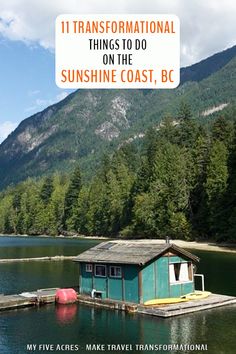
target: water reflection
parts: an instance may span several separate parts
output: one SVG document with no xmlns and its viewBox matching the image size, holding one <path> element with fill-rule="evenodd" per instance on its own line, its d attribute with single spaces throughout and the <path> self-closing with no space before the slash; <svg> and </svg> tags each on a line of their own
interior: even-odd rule
<svg viewBox="0 0 236 354">
<path fill-rule="evenodd" d="M 191 338 L 195 331 L 195 329 L 192 325 L 190 317 L 183 317 L 180 321 L 177 317 L 174 321 L 170 321 L 169 326 L 170 324 L 170 334 L 171 342 L 174 343 L 191 343 Z"/>
<path fill-rule="evenodd" d="M 59 323 L 65 325 L 63 324 L 68 324 L 73 322 L 75 319 L 77 312 L 78 308 L 77 304 L 69 304 L 65 305 L 61 304 L 57 304 L 55 307 L 56 318 L 58 322 Z"/>
<path fill-rule="evenodd" d="M 27 342 L 37 344 L 46 343 L 55 345 L 60 344 L 71 343 L 80 345 L 80 353 L 90 353 L 86 348 L 86 344 L 105 344 L 107 349 L 107 344 L 128 344 L 133 346 L 132 353 L 141 353 L 142 351 L 134 348 L 136 344 L 150 345 L 155 344 L 208 344 L 207 354 L 234 354 L 235 340 L 234 334 L 236 317 L 236 306 L 232 306 L 166 319 L 134 314 L 127 314 L 123 312 L 108 310 L 75 304 L 67 306 L 57 307 L 53 305 L 38 308 L 34 308 L 1 314 L 0 319 L 1 336 L 0 341 L 0 352 L 6 354 L 25 354 Z M 157 353 L 149 349 L 144 353 Z M 158 353 L 168 353 L 159 349 Z M 180 351 L 176 353 L 188 353 L 188 351 Z M 104 351 L 109 354 L 109 349 Z M 115 353 L 121 353 L 118 349 Z"/>
</svg>

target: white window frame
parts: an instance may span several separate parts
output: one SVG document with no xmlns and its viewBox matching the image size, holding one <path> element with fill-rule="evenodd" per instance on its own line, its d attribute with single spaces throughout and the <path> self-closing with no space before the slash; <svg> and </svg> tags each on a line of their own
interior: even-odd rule
<svg viewBox="0 0 236 354">
<path fill-rule="evenodd" d="M 191 262 L 172 262 L 174 263 L 169 263 L 169 279 L 170 277 L 170 266 L 172 265 L 174 266 L 176 264 L 180 264 L 180 273 L 181 271 L 181 265 L 183 264 L 187 264 L 188 280 L 179 280 L 171 281 L 170 279 L 170 283 L 171 285 L 178 284 L 193 282 L 193 273 L 192 276 L 192 280 L 190 279 L 189 274 L 189 263 Z M 193 272 L 192 266 L 191 268 L 191 272 Z M 179 275 L 180 277 L 180 274 Z"/>
<path fill-rule="evenodd" d="M 113 278 L 122 278 L 122 270 L 121 266 L 110 266 L 109 273 L 110 277 Z M 114 272 L 115 274 L 118 268 L 119 270 L 120 275 L 114 274 L 116 275 L 112 275 L 111 273 L 111 269 L 114 268 L 115 271 Z"/>
<path fill-rule="evenodd" d="M 93 267 L 91 263 L 87 263 L 85 266 L 85 270 L 86 272 L 90 272 L 91 273 L 93 269 Z"/>
<path fill-rule="evenodd" d="M 96 277 L 100 277 L 105 278 L 107 277 L 107 269 L 106 265 L 102 264 L 95 264 L 95 270 L 94 274 Z M 103 275 L 97 274 L 97 267 L 104 267 L 105 271 L 105 275 Z"/>
</svg>

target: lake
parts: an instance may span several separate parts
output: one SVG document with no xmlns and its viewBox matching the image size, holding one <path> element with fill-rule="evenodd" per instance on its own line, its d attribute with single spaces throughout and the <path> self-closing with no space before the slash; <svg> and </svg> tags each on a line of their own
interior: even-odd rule
<svg viewBox="0 0 236 354">
<path fill-rule="evenodd" d="M 236 320 L 236 306 L 230 306 L 177 317 L 168 319 L 164 319 L 95 308 L 83 305 L 74 304 L 67 306 L 58 306 L 50 305 L 39 308 L 30 308 L 0 313 L 0 353 L 6 354 L 43 353 L 91 353 L 90 347 L 86 349 L 86 345 L 93 344 L 100 344 L 102 350 L 94 351 L 98 353 L 200 353 L 200 351 L 169 351 L 166 345 L 171 344 L 208 344 L 207 354 L 235 354 Z M 7 294 L 47 287 L 78 286 L 78 266 L 71 261 L 60 261 L 58 262 L 40 262 L 0 264 L 0 292 Z M 0 237 L 0 258 L 34 257 L 51 255 L 76 255 L 100 242 L 96 240 L 20 237 Z M 202 259 L 198 267 L 198 273 L 204 272 L 206 290 L 221 294 L 236 295 L 236 282 L 235 278 L 236 260 L 236 254 L 193 250 L 191 251 Z M 117 346 L 113 351 L 109 345 L 126 344 L 130 350 L 122 351 Z M 164 344 L 163 350 L 151 350 L 154 344 Z M 27 349 L 27 345 L 36 345 L 36 351 Z M 138 344 L 150 346 L 142 351 Z"/>
<path fill-rule="evenodd" d="M 78 266 L 70 260 L 69 261 L 35 262 L 12 263 L 0 264 L 0 293 L 9 294 L 14 294 L 29 290 L 35 290 L 40 288 L 55 287 L 62 287 L 77 286 L 79 277 L 78 274 Z M 33 237 L 5 237 L 0 237 L 0 258 L 24 258 L 31 257 L 52 256 L 61 255 L 74 256 L 97 244 L 102 241 L 88 239 L 84 240 L 59 238 Z"/>
</svg>

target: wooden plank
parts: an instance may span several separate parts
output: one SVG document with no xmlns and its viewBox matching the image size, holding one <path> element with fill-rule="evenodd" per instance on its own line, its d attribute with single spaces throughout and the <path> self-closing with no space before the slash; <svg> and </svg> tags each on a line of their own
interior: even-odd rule
<svg viewBox="0 0 236 354">
<path fill-rule="evenodd" d="M 149 308 L 144 306 L 138 306 L 138 313 L 148 314 L 150 315 L 164 317 L 170 317 L 190 313 L 214 308 L 227 305 L 236 304 L 236 297 L 227 296 L 216 294 L 211 294 L 208 298 L 204 299 L 191 301 L 177 304 L 163 305 Z"/>
<path fill-rule="evenodd" d="M 50 288 L 46 289 L 40 289 L 36 291 L 19 294 L 11 295 L 2 295 L 1 293 L 0 300 L 0 311 L 3 310 L 8 310 L 23 307 L 38 305 L 46 303 L 51 303 L 55 302 L 55 295 L 58 288 Z M 25 297 L 24 294 L 28 294 Z M 30 294 L 32 295 L 30 298 Z"/>
<path fill-rule="evenodd" d="M 156 306 L 157 307 L 148 307 L 141 304 L 137 304 L 128 302 L 120 301 L 115 301 L 108 299 L 103 300 L 99 299 L 93 299 L 87 296 L 82 295 L 78 295 L 78 301 L 82 303 L 91 305 L 113 309 L 124 310 L 131 308 L 135 308 L 135 312 L 142 314 L 149 315 L 166 318 L 185 314 L 211 309 L 228 305 L 236 304 L 236 297 L 227 296 L 215 294 L 212 294 L 208 299 L 196 300 L 177 304 Z"/>
<path fill-rule="evenodd" d="M 23 307 L 29 306 L 33 306 L 35 305 L 35 301 L 32 299 L 30 299 L 24 298 L 18 295 L 8 295 L 4 296 L 1 296 L 0 301 L 0 311 L 5 310 Z"/>
</svg>

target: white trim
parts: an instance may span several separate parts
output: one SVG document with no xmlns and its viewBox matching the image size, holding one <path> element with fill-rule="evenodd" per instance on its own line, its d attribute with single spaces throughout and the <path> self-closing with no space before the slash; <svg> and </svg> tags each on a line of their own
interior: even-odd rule
<svg viewBox="0 0 236 354">
<path fill-rule="evenodd" d="M 191 274 L 192 282 L 194 282 L 194 264 L 193 263 L 189 263 L 191 264 Z"/>
<path fill-rule="evenodd" d="M 178 285 L 190 283 L 194 283 L 190 280 L 188 281 L 177 281 L 173 283 L 170 283 L 171 287 L 173 285 Z"/>
<path fill-rule="evenodd" d="M 205 284 L 204 275 L 203 274 L 199 274 L 195 273 L 194 276 L 195 277 L 201 277 L 202 283 L 202 291 L 205 291 Z"/>
<path fill-rule="evenodd" d="M 93 271 L 93 267 L 91 263 L 86 263 L 85 267 L 85 271 L 91 273 Z"/>
<path fill-rule="evenodd" d="M 109 276 L 112 278 L 120 278 L 118 279 L 122 278 L 122 270 L 121 266 L 110 266 L 109 269 Z M 111 275 L 111 268 L 119 269 L 120 271 L 120 275 Z M 116 271 L 115 272 L 116 274 Z"/>
<path fill-rule="evenodd" d="M 186 282 L 184 281 L 189 281 L 188 263 L 186 261 L 185 263 L 181 263 L 179 275 L 179 281 Z"/>
<path fill-rule="evenodd" d="M 174 269 L 174 263 L 170 263 L 172 264 L 169 264 L 169 279 L 170 283 L 176 283 Z"/>
<path fill-rule="evenodd" d="M 107 277 L 107 269 L 106 265 L 102 264 L 95 264 L 95 269 L 94 274 L 96 277 L 100 277 L 105 278 Z M 97 267 L 104 267 L 105 271 L 105 275 L 100 275 L 96 274 Z"/>
<path fill-rule="evenodd" d="M 189 263 L 191 264 L 191 262 L 187 262 L 189 261 L 185 262 L 180 262 L 170 263 L 169 266 L 169 281 L 171 285 L 180 284 L 188 283 L 192 283 L 193 282 L 193 278 L 192 280 L 190 279 L 188 271 Z M 184 280 L 181 280 L 180 277 L 184 275 L 180 273 L 182 272 L 181 271 L 182 265 L 187 265 L 187 273 L 185 272 L 185 276 L 187 274 L 187 275 L 188 279 Z M 180 264 L 179 280 L 175 280 L 174 265 L 176 264 Z M 184 270 L 186 271 L 186 269 Z"/>
</svg>

